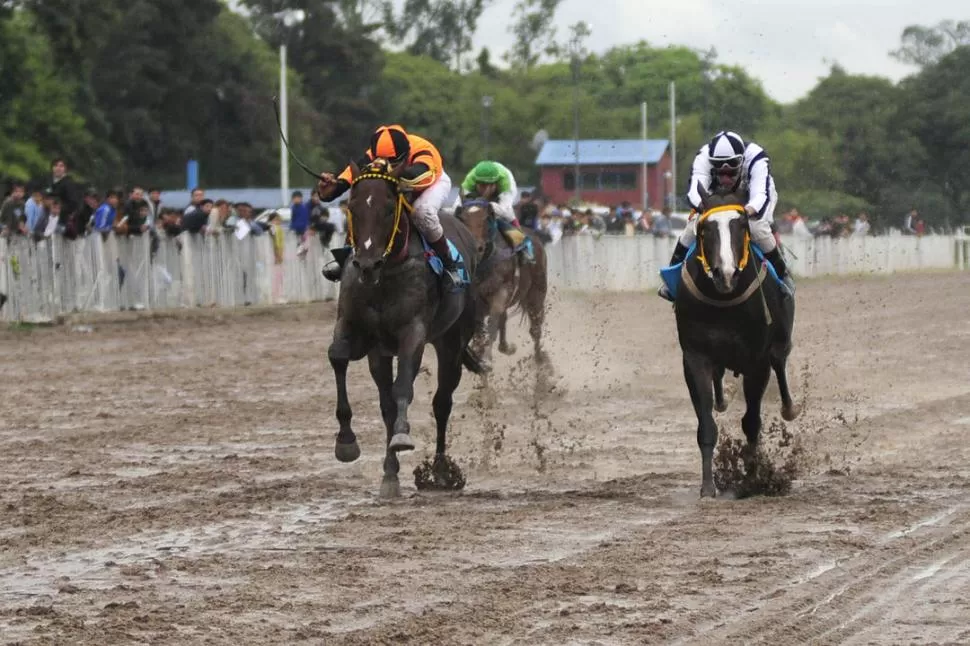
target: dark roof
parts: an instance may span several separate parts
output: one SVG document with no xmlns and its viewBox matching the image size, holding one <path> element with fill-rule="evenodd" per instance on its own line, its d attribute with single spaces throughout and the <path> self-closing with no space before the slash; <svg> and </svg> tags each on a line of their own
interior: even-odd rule
<svg viewBox="0 0 970 646">
<path fill-rule="evenodd" d="M 669 140 L 664 139 L 656 140 L 628 139 L 624 140 L 579 140 L 579 164 L 586 165 L 654 164 L 659 162 L 669 147 Z M 547 140 L 540 151 L 536 161 L 537 166 L 553 166 L 570 165 L 576 163 L 574 140 Z"/>
</svg>

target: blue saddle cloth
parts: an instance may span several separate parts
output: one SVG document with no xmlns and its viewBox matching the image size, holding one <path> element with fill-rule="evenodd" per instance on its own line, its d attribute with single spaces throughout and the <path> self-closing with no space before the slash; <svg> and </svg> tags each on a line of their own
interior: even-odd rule
<svg viewBox="0 0 970 646">
<path fill-rule="evenodd" d="M 681 273 L 683 262 L 661 268 L 660 271 L 661 278 L 664 282 L 673 298 L 676 299 L 681 281 Z M 779 277 L 774 267 L 770 262 L 766 262 L 763 251 L 756 244 L 752 243 L 751 248 L 753 254 L 759 264 L 766 263 L 769 276 L 783 289 L 787 289 L 783 282 Z M 696 242 L 688 250 L 684 262 L 696 255 Z"/>
<path fill-rule="evenodd" d="M 419 237 L 429 266 L 436 275 L 440 278 L 443 274 L 444 268 L 442 261 L 431 247 L 423 235 L 419 233 Z M 464 260 L 462 255 L 455 245 L 449 240 L 446 241 L 451 255 L 451 258 L 455 263 L 458 270 L 458 274 L 462 282 L 462 287 L 467 287 L 471 282 L 469 275 L 466 269 Z"/>
</svg>

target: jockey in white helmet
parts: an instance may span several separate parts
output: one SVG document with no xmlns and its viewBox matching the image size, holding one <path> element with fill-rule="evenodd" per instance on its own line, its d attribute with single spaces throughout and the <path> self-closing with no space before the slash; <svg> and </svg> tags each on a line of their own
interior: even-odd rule
<svg viewBox="0 0 970 646">
<path fill-rule="evenodd" d="M 749 218 L 749 228 L 752 241 L 760 247 L 788 288 L 791 293 L 795 292 L 793 282 L 778 248 L 772 229 L 773 215 L 778 199 L 775 183 L 771 174 L 769 157 L 761 146 L 750 142 L 746 144 L 738 134 L 730 131 L 721 131 L 699 150 L 693 162 L 687 198 L 696 213 L 701 207 L 700 187 L 712 193 L 719 189 L 731 191 L 746 190 L 749 196 L 745 209 Z M 690 246 L 696 240 L 696 218 L 692 217 L 688 222 L 679 239 L 671 260 L 670 265 L 683 261 Z M 669 293 L 664 286 L 661 290 L 661 296 L 670 299 Z"/>
</svg>

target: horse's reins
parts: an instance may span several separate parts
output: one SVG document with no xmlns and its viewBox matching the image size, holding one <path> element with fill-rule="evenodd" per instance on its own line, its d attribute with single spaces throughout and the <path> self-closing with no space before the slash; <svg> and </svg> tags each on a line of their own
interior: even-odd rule
<svg viewBox="0 0 970 646">
<path fill-rule="evenodd" d="M 400 231 L 400 224 L 404 210 L 410 215 L 413 211 L 413 207 L 407 200 L 404 194 L 397 191 L 398 200 L 396 205 L 392 232 L 382 256 L 385 260 L 390 254 Z M 356 186 L 360 181 L 371 179 L 378 179 L 386 182 L 397 188 L 400 184 L 399 179 L 385 172 L 369 170 L 364 172 L 353 180 L 352 187 Z M 353 214 L 348 207 L 347 223 L 348 241 L 355 253 L 357 252 L 357 245 L 353 230 Z M 402 250 L 402 255 L 407 253 L 407 243 Z"/>
<path fill-rule="evenodd" d="M 720 213 L 735 213 L 743 216 L 747 215 L 742 206 L 737 205 L 725 205 L 712 208 L 704 212 L 699 218 L 697 224 L 697 236 L 698 258 L 702 265 L 702 267 L 709 278 L 713 277 L 712 271 L 705 254 L 704 247 L 702 243 L 703 235 L 700 225 L 713 215 Z M 746 226 L 745 231 L 743 250 L 743 255 L 738 265 L 739 271 L 743 271 L 747 265 L 750 257 L 750 232 Z"/>
<path fill-rule="evenodd" d="M 772 324 L 772 319 L 763 290 L 763 283 L 767 275 L 767 263 L 763 263 L 755 278 L 742 294 L 729 300 L 723 300 L 713 299 L 703 294 L 691 277 L 685 261 L 682 266 L 681 275 L 684 285 L 693 297 L 704 304 L 720 308 L 733 307 L 742 304 L 752 297 L 755 291 L 760 291 L 762 303 L 768 326 Z M 703 233 L 700 225 L 712 215 L 719 213 L 731 212 L 745 215 L 743 207 L 736 205 L 726 205 L 712 208 L 704 212 L 699 218 L 697 225 L 697 236 L 698 258 L 707 276 L 713 279 L 713 273 L 705 254 L 703 242 Z M 750 248 L 751 244 L 749 228 L 745 227 L 744 248 L 742 259 L 738 264 L 739 271 L 743 271 L 749 262 L 751 254 Z"/>
</svg>

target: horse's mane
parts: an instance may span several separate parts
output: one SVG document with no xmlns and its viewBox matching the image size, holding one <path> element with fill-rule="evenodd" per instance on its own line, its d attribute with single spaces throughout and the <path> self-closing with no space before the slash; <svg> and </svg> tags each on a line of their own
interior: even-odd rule
<svg viewBox="0 0 970 646">
<path fill-rule="evenodd" d="M 725 193 L 717 192 L 710 195 L 705 201 L 704 207 L 707 209 L 719 206 L 736 205 L 744 205 L 748 200 L 748 191 L 742 189 Z"/>
</svg>

